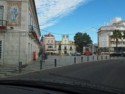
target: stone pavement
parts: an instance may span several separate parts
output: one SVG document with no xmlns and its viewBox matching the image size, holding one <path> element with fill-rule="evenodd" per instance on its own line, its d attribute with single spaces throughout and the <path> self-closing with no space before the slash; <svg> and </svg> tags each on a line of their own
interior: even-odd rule
<svg viewBox="0 0 125 94">
<path fill-rule="evenodd" d="M 11 65 L 7 64 L 9 65 L 0 65 L 0 78 L 11 76 L 12 74 L 18 71 L 18 66 L 16 65 Z"/>
<path fill-rule="evenodd" d="M 81 56 L 48 56 L 48 58 L 49 59 L 45 60 L 46 61 L 42 63 L 42 69 L 40 69 L 40 58 L 39 58 L 35 61 L 33 61 L 26 66 L 27 67 L 22 68 L 22 72 L 20 74 L 19 71 L 18 65 L 4 65 L 0 66 L 0 78 L 4 78 L 13 76 L 20 75 L 33 72 L 47 69 L 55 68 L 55 58 L 56 60 L 56 67 L 60 67 L 74 64 L 74 58 L 76 58 L 76 63 L 80 63 L 92 61 L 98 61 L 99 60 L 101 60 L 101 55 L 99 58 L 98 56 L 98 60 L 97 59 L 96 55 L 93 60 L 93 56 L 92 55 L 89 59 L 89 61 L 87 61 L 87 57 L 85 56 L 83 56 L 83 60 L 82 61 L 84 62 L 81 62 Z M 106 59 L 104 55 L 103 60 L 104 60 Z M 117 58 L 112 58 L 115 59 L 119 59 Z M 109 59 L 109 57 L 106 58 Z"/>
</svg>

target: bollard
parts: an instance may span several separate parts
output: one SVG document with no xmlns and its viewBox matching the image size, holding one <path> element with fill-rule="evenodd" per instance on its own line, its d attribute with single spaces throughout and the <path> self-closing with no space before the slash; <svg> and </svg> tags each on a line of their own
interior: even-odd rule
<svg viewBox="0 0 125 94">
<path fill-rule="evenodd" d="M 55 66 L 56 68 L 57 65 L 57 60 L 56 59 L 54 60 Z"/>
<path fill-rule="evenodd" d="M 87 61 L 89 61 L 89 56 L 87 56 Z"/>
<path fill-rule="evenodd" d="M 81 57 L 81 64 L 83 61 L 83 57 Z"/>
<path fill-rule="evenodd" d="M 76 57 L 74 57 L 74 65 L 76 62 Z"/>
<path fill-rule="evenodd" d="M 19 65 L 19 73 L 23 72 L 22 71 L 22 62 L 20 60 Z"/>
<path fill-rule="evenodd" d="M 107 54 L 105 57 L 106 61 L 107 59 Z"/>
<path fill-rule="evenodd" d="M 42 68 L 42 60 L 40 60 L 40 71 Z"/>
</svg>

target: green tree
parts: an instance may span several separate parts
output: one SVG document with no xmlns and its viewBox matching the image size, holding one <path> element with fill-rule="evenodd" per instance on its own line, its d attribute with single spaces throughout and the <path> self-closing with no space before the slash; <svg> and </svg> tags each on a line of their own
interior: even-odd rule
<svg viewBox="0 0 125 94">
<path fill-rule="evenodd" d="M 115 39 L 116 41 L 115 40 L 116 44 L 116 52 L 118 48 L 118 46 L 119 39 L 121 39 L 123 37 L 120 30 L 114 30 L 112 36 L 111 34 L 111 38 Z"/>
<path fill-rule="evenodd" d="M 76 51 L 82 53 L 83 51 L 83 46 L 87 46 L 87 44 L 92 44 L 92 41 L 90 37 L 87 33 L 83 33 L 79 32 L 75 34 L 74 39 L 76 47 Z"/>
</svg>

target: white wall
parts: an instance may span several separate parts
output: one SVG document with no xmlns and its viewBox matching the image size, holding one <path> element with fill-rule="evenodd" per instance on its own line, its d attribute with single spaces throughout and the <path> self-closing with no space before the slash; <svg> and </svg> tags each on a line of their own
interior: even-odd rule
<svg viewBox="0 0 125 94">
<path fill-rule="evenodd" d="M 109 38 L 108 35 L 109 37 L 109 32 L 107 31 L 101 31 L 99 35 L 99 47 L 109 47 Z"/>
</svg>

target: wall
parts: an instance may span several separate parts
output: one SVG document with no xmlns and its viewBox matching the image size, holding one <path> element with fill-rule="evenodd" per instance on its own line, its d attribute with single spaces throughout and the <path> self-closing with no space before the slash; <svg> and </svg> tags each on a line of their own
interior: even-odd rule
<svg viewBox="0 0 125 94">
<path fill-rule="evenodd" d="M 109 34 L 108 36 L 109 32 L 107 31 L 101 31 L 99 35 L 99 47 L 109 47 L 109 36 L 108 38 Z"/>
</svg>

